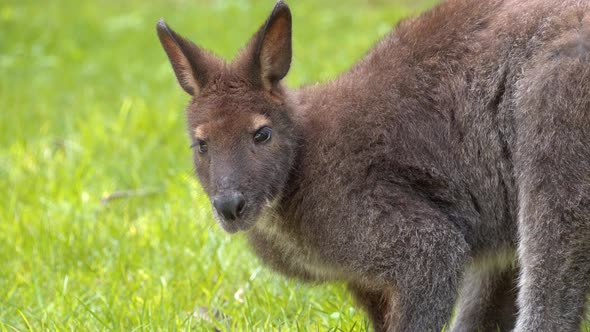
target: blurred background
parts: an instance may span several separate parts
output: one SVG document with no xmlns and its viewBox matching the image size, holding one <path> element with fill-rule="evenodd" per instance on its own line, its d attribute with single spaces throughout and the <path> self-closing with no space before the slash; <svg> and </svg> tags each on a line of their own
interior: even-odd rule
<svg viewBox="0 0 590 332">
<path fill-rule="evenodd" d="M 274 1 L 182 0 L 139 1 L 3 0 L 0 4 L 0 331 L 48 330 L 118 330 L 122 331 L 165 330 L 322 330 L 365 331 L 369 324 L 340 285 L 307 285 L 288 280 L 264 268 L 250 252 L 242 236 L 226 236 L 211 218 L 210 204 L 192 175 L 191 153 L 184 123 L 184 108 L 190 98 L 179 87 L 155 33 L 155 24 L 162 16 L 174 30 L 229 60 L 260 26 L 274 5 Z M 435 0 L 290 0 L 294 21 L 294 60 L 286 83 L 292 87 L 327 80 L 349 67 L 402 18 L 415 15 L 433 5 Z"/>
</svg>

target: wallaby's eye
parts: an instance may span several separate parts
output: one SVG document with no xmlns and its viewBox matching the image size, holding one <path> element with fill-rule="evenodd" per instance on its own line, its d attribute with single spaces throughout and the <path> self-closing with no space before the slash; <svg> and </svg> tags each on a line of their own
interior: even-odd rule
<svg viewBox="0 0 590 332">
<path fill-rule="evenodd" d="M 193 148 L 197 148 L 199 153 L 203 154 L 207 152 L 208 151 L 208 147 L 206 142 L 202 140 L 197 140 L 189 147 Z"/>
<path fill-rule="evenodd" d="M 266 126 L 261 128 L 254 134 L 254 141 L 257 143 L 264 143 L 270 140 L 271 136 L 272 130 L 270 127 Z"/>
</svg>

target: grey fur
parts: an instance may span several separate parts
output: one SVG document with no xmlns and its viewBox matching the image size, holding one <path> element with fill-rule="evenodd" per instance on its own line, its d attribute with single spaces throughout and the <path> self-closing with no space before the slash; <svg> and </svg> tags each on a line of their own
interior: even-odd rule
<svg viewBox="0 0 590 332">
<path fill-rule="evenodd" d="M 279 1 L 269 18 L 236 59 L 228 65 L 174 33 L 163 21 L 158 24 L 158 34 L 184 89 L 195 97 L 187 109 L 189 133 L 193 142 L 207 145 L 207 153 L 195 152 L 195 166 L 204 189 L 211 198 L 241 192 L 247 203 L 239 220 L 217 219 L 228 232 L 245 231 L 255 252 L 271 267 L 289 276 L 311 281 L 344 281 L 371 318 L 377 331 L 439 331 L 449 321 L 454 304 L 459 303 L 452 331 L 509 329 L 515 326 L 517 331 L 576 331 L 581 326 L 590 277 L 590 0 L 448 0 L 420 17 L 404 21 L 349 70 L 331 82 L 288 91 L 280 82 L 288 70 L 291 58 L 291 15 L 287 5 Z M 273 128 L 272 139 L 263 144 L 253 143 L 254 123 L 262 123 Z M 520 270 L 517 318 L 515 307 L 517 264 Z"/>
</svg>

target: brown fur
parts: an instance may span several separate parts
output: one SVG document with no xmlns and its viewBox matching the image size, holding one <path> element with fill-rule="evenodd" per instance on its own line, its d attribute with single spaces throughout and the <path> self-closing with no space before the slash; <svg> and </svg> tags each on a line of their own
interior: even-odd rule
<svg viewBox="0 0 590 332">
<path fill-rule="evenodd" d="M 377 331 L 439 331 L 448 321 L 459 294 L 457 317 L 450 329 L 460 331 L 511 329 L 514 325 L 518 331 L 575 331 L 581 324 L 590 275 L 590 2 L 585 0 L 449 0 L 418 18 L 404 21 L 346 73 L 329 82 L 292 91 L 280 85 L 291 61 L 291 14 L 285 3 L 279 2 L 264 25 L 231 64 L 225 64 L 173 32 L 161 21 L 157 31 L 182 87 L 194 97 L 186 112 L 192 141 L 205 138 L 192 136 L 196 127 L 207 126 L 207 153 L 195 152 L 195 166 L 202 186 L 214 202 L 240 194 L 246 204 L 239 218 L 231 221 L 216 212 L 216 217 L 228 232 L 245 231 L 255 252 L 271 267 L 289 276 L 316 281 L 340 280 L 347 282 L 359 303 L 367 310 Z M 253 124 L 272 127 L 271 139 L 262 143 L 252 140 L 258 129 Z M 521 268 L 516 320 L 516 265 Z"/>
</svg>

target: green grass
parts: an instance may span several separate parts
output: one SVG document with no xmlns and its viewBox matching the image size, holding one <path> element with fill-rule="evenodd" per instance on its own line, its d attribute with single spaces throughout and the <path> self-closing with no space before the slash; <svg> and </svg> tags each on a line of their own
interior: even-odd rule
<svg viewBox="0 0 590 332">
<path fill-rule="evenodd" d="M 249 251 L 242 236 L 226 236 L 213 220 L 207 200 L 193 176 L 189 144 L 185 131 L 183 109 L 189 99 L 178 86 L 155 34 L 155 22 L 162 16 L 176 30 L 225 58 L 231 58 L 264 20 L 274 1 L 235 1 L 133 0 L 105 2 L 5 0 L 0 6 L 0 331 L 55 330 L 95 331 L 198 330 L 266 331 L 271 330 L 367 330 L 368 322 L 339 285 L 307 285 L 287 280 L 263 267 Z M 352 64 L 399 19 L 426 8 L 433 1 L 397 2 L 360 0 L 338 1 L 293 0 L 294 24 L 294 62 L 287 81 L 291 86 L 329 79 Z M 103 202 L 104 197 L 123 190 L 140 190 L 139 194 Z"/>
</svg>

